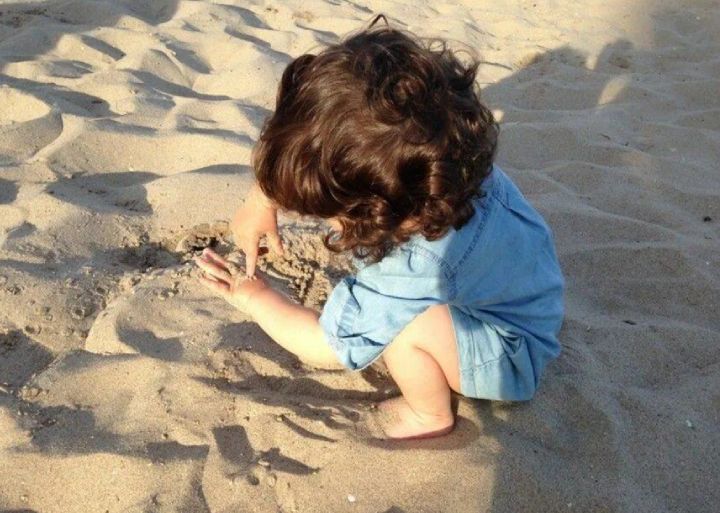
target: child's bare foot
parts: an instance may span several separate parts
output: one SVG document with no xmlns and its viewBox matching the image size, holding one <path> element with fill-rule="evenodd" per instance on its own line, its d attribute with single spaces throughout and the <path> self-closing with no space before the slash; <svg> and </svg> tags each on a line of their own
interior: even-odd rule
<svg viewBox="0 0 720 513">
<path fill-rule="evenodd" d="M 446 415 L 430 415 L 417 412 L 413 410 L 404 398 L 402 396 L 386 400 L 378 405 L 378 418 L 386 439 L 410 439 L 429 438 L 444 435 L 452 431 L 454 424 L 454 418 L 452 412 L 448 411 Z"/>
</svg>

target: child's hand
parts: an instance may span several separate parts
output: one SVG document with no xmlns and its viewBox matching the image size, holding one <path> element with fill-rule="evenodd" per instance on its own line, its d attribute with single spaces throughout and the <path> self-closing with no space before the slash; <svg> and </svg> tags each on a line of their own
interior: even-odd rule
<svg viewBox="0 0 720 513">
<path fill-rule="evenodd" d="M 196 257 L 195 261 L 204 273 L 200 278 L 201 283 L 211 290 L 215 292 L 241 311 L 248 313 L 251 298 L 258 292 L 269 287 L 263 280 L 256 277 L 250 278 L 239 272 L 235 271 L 229 262 L 207 247 L 200 257 Z"/>
<path fill-rule="evenodd" d="M 256 184 L 250 191 L 244 204 L 236 213 L 230 225 L 236 244 L 245 253 L 246 259 L 247 276 L 254 276 L 258 252 L 258 245 L 261 238 L 265 236 L 270 247 L 278 254 L 283 255 L 283 249 L 277 226 L 277 210 L 267 199 Z"/>
</svg>

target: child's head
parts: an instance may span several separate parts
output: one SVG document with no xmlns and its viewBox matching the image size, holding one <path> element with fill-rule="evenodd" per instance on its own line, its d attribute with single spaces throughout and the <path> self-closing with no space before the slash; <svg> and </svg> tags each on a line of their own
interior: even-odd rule
<svg viewBox="0 0 720 513">
<path fill-rule="evenodd" d="M 388 27 L 372 27 L 328 48 L 317 55 L 303 55 L 291 62 L 283 73 L 274 114 L 266 123 L 254 152 L 254 166 L 259 185 L 268 198 L 284 209 L 327 219 L 334 218 L 342 225 L 342 231 L 326 238 L 327 247 L 339 251 L 352 250 L 357 257 L 379 260 L 393 247 L 417 233 L 431 240 L 441 237 L 452 227 L 459 228 L 473 216 L 472 199 L 479 194 L 479 185 L 490 172 L 497 139 L 497 126 L 490 111 L 481 102 L 474 82 L 477 64 L 463 65 L 444 44 L 427 45 L 411 35 Z"/>
</svg>

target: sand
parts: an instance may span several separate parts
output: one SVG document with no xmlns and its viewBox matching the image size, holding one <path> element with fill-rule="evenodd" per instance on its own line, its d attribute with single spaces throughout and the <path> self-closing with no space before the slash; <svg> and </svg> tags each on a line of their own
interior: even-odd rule
<svg viewBox="0 0 720 513">
<path fill-rule="evenodd" d="M 0 0 L 0 510 L 4 512 L 378 512 L 662 512 L 715 513 L 720 505 L 720 42 L 720 12 L 717 1 L 579 1 L 569 2 L 392 1 L 220 2 L 157 0 L 19 2 Z M 249 319 L 198 287 L 189 257 L 208 244 L 241 262 L 226 225 L 253 182 L 248 157 L 263 120 L 272 108 L 277 80 L 290 58 L 336 40 L 380 12 L 418 34 L 445 37 L 480 53 L 485 62 L 478 75 L 485 99 L 503 123 L 498 160 L 552 225 L 568 286 L 562 356 L 548 370 L 536 399 L 517 405 L 459 399 L 459 423 L 453 435 L 433 441 L 394 443 L 362 441 L 356 429 L 372 403 L 397 391 L 379 369 L 353 373 L 313 370 L 273 344 Z M 259 264 L 274 285 L 318 308 L 348 263 L 321 248 L 321 228 L 306 220 L 283 219 L 289 259 L 268 255 Z"/>
</svg>

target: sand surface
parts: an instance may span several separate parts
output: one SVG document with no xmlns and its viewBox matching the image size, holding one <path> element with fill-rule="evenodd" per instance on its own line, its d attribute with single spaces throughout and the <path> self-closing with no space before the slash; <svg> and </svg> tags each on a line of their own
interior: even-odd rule
<svg viewBox="0 0 720 513">
<path fill-rule="evenodd" d="M 346 0 L 205 2 L 184 0 L 0 1 L 0 512 L 286 512 L 547 512 L 716 513 L 720 507 L 720 7 L 715 0 L 534 2 Z M 225 224 L 250 188 L 249 153 L 272 104 L 278 77 L 291 57 L 332 42 L 380 12 L 420 35 L 438 35 L 479 51 L 485 61 L 479 75 L 485 99 L 503 122 L 499 161 L 553 226 L 568 285 L 562 357 L 548 369 L 537 398 L 526 404 L 505 404 L 460 400 L 457 431 L 436 441 L 397 444 L 361 442 L 353 433 L 372 402 L 395 392 L 382 372 L 345 373 L 312 370 L 276 346 L 242 315 L 196 286 L 188 257 L 210 243 L 236 259 Z M 318 226 L 286 218 L 284 234 L 290 259 L 265 258 L 260 265 L 275 285 L 318 307 L 347 265 L 321 248 Z"/>
</svg>

